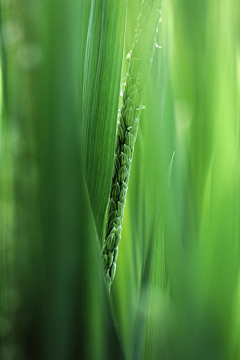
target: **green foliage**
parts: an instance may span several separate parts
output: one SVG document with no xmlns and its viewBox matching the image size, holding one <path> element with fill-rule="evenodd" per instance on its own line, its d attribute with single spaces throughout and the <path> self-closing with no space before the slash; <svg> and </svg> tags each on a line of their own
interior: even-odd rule
<svg viewBox="0 0 240 360">
<path fill-rule="evenodd" d="M 110 297 L 105 285 L 101 255 L 101 246 L 105 229 L 105 216 L 112 178 L 118 110 L 125 100 L 136 102 L 137 90 L 119 96 L 124 82 L 131 86 L 129 78 L 124 79 L 129 63 L 129 53 L 133 44 L 141 0 L 118 1 L 96 0 L 88 1 L 2 0 L 0 6 L 1 61 L 0 228 L 0 356 L 1 360 L 106 359 L 213 359 L 240 360 L 239 285 L 239 226 L 240 180 L 239 176 L 240 6 L 238 1 L 168 0 L 164 1 L 157 41 L 162 48 L 156 48 L 150 75 L 144 82 L 146 92 L 132 164 L 122 226 L 122 238 L 119 246 L 117 269 Z M 127 160 L 123 155 L 120 160 L 123 167 Z"/>
<path fill-rule="evenodd" d="M 92 208 L 99 236 L 101 236 L 103 229 L 103 221 L 108 199 L 110 189 L 113 166 L 115 144 L 116 128 L 116 121 L 118 112 L 122 62 L 123 52 L 124 32 L 126 8 L 126 0 L 116 2 L 102 1 L 96 0 L 91 2 L 91 9 L 85 53 L 83 86 L 82 104 L 82 124 L 83 130 L 82 139 L 84 143 L 86 178 Z"/>
</svg>

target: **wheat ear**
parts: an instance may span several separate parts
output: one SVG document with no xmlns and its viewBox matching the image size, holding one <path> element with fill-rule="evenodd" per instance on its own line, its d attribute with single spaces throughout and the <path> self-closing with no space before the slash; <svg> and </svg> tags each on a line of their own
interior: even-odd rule
<svg viewBox="0 0 240 360">
<path fill-rule="evenodd" d="M 123 102 L 118 119 L 115 158 L 110 197 L 108 207 L 108 215 L 106 229 L 106 235 L 103 246 L 102 252 L 104 271 L 109 289 L 114 279 L 116 268 L 116 262 L 118 254 L 118 248 L 121 238 L 122 224 L 131 166 L 135 143 L 137 135 L 140 117 L 143 106 L 143 101 L 145 89 L 145 78 L 150 70 L 155 49 L 157 45 L 156 40 L 161 13 L 160 8 L 160 2 L 155 0 L 150 1 L 142 0 L 141 9 L 138 19 L 137 27 L 132 49 L 128 56 L 129 60 L 128 72 L 126 76 L 126 81 L 123 93 Z"/>
</svg>

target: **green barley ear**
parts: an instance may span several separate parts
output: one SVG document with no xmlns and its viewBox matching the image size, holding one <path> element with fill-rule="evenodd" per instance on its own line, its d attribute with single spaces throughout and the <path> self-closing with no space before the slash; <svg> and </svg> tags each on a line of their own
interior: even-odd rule
<svg viewBox="0 0 240 360">
<path fill-rule="evenodd" d="M 143 102 L 145 87 L 145 79 L 151 67 L 156 44 L 157 32 L 161 13 L 160 8 L 161 4 L 159 0 L 142 0 L 141 9 L 138 19 L 137 27 L 131 52 L 128 54 L 129 63 L 125 86 L 123 93 L 123 103 L 120 112 L 117 129 L 117 137 L 113 175 L 108 210 L 108 214 L 106 228 L 106 234 L 102 250 L 104 271 L 109 291 L 115 275 L 118 246 L 120 241 L 123 217 L 131 165 L 141 112 L 144 107 Z"/>
</svg>

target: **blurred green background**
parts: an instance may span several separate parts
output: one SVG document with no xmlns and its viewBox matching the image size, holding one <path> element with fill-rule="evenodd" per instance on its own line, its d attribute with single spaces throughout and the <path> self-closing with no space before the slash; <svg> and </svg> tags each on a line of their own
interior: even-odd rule
<svg viewBox="0 0 240 360">
<path fill-rule="evenodd" d="M 240 251 L 239 233 L 240 219 L 239 127 L 240 63 L 240 4 L 238 0 L 164 0 L 158 35 L 158 43 L 148 81 L 146 94 L 132 166 L 115 279 L 109 296 L 105 287 L 101 266 L 100 247 L 102 240 L 105 215 L 111 183 L 118 109 L 121 102 L 120 92 L 127 71 L 128 61 L 126 57 L 132 46 L 141 0 L 73 0 L 69 1 L 43 0 L 0 0 L 1 65 L 0 108 L 1 114 L 0 137 L 0 360 L 138 359 L 195 360 L 240 360 L 240 285 L 239 281 Z"/>
</svg>

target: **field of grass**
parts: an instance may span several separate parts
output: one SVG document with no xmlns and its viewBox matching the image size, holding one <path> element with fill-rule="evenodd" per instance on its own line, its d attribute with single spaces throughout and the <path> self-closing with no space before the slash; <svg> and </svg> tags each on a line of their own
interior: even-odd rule
<svg viewBox="0 0 240 360">
<path fill-rule="evenodd" d="M 114 280 L 109 294 L 105 281 L 101 253 L 106 229 L 107 209 L 112 180 L 118 113 L 123 101 L 122 93 L 130 60 L 128 55 L 132 47 L 142 0 L 75 0 L 67 1 L 45 0 L 2 0 L 0 4 L 0 273 L 0 360 L 7 360 L 113 360 L 240 360 L 240 92 L 240 2 L 236 0 L 165 0 L 161 7 L 161 20 L 158 28 L 157 43 L 150 73 L 144 77 L 145 95 L 131 169 Z M 154 6 L 155 0 L 145 0 L 150 6 Z"/>
</svg>

